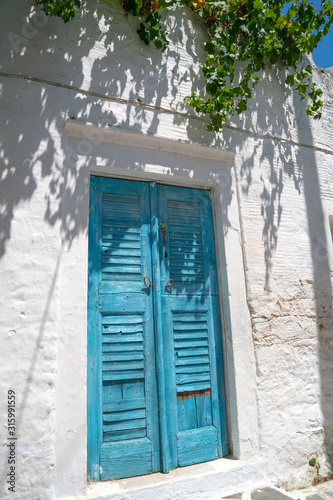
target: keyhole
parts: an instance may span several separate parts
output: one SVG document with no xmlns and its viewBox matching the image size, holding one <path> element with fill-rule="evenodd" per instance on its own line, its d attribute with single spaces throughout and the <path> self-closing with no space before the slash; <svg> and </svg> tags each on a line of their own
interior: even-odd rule
<svg viewBox="0 0 333 500">
<path fill-rule="evenodd" d="M 168 257 L 167 250 L 165 253 L 165 258 L 167 258 Z"/>
</svg>

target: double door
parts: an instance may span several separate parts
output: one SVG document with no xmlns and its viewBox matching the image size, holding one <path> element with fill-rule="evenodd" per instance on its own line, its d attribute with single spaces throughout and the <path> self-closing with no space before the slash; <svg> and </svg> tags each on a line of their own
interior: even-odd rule
<svg viewBox="0 0 333 500">
<path fill-rule="evenodd" d="M 210 196 L 205 191 L 139 182 L 92 177 L 90 190 L 88 302 L 88 371 L 87 376 L 88 398 L 88 479 L 96 481 L 142 475 L 211 460 L 226 455 L 228 451 L 216 266 Z"/>
</svg>

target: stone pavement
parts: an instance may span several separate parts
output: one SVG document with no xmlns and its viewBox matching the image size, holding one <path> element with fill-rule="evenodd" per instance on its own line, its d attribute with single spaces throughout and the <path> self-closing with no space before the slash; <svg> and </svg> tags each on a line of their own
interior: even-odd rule
<svg viewBox="0 0 333 500">
<path fill-rule="evenodd" d="M 331 480 L 317 485 L 318 486 L 313 486 L 300 490 L 296 492 L 292 492 L 293 495 L 297 494 L 300 500 L 333 500 L 333 480 Z"/>
<path fill-rule="evenodd" d="M 333 500 L 333 480 L 319 484 L 316 486 L 312 486 L 304 489 L 290 492 L 287 492 L 281 489 L 273 487 L 267 487 L 250 491 L 243 491 L 230 495 L 221 497 L 221 500 Z"/>
</svg>

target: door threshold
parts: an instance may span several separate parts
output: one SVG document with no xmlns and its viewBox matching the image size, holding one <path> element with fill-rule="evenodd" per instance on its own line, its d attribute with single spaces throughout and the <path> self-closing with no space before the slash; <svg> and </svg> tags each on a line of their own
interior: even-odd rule
<svg viewBox="0 0 333 500">
<path fill-rule="evenodd" d="M 267 468 L 262 459 L 256 458 L 245 460 L 238 460 L 231 457 L 227 457 L 204 463 L 174 469 L 167 474 L 157 473 L 148 475 L 88 484 L 86 494 L 74 498 L 78 500 L 153 500 L 159 499 L 168 500 L 184 500 L 188 498 L 194 500 L 212 499 L 218 494 L 231 494 L 242 486 L 255 488 L 267 485 L 270 479 Z"/>
</svg>

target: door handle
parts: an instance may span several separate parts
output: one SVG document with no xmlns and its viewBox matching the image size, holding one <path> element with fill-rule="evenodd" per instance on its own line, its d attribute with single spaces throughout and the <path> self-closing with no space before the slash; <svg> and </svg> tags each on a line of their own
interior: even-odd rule
<svg viewBox="0 0 333 500">
<path fill-rule="evenodd" d="M 174 281 L 173 279 L 169 279 L 165 286 L 167 286 L 165 287 L 169 290 L 171 290 L 171 289 L 174 285 Z"/>
<path fill-rule="evenodd" d="M 149 277 L 147 276 L 145 276 L 144 279 L 144 284 L 148 289 L 152 287 L 152 283 Z M 147 286 L 146 279 L 150 280 L 149 281 Z"/>
<path fill-rule="evenodd" d="M 164 236 L 164 238 L 163 249 L 166 245 L 166 232 L 165 221 L 163 224 L 161 221 L 160 225 L 160 229 Z"/>
</svg>

